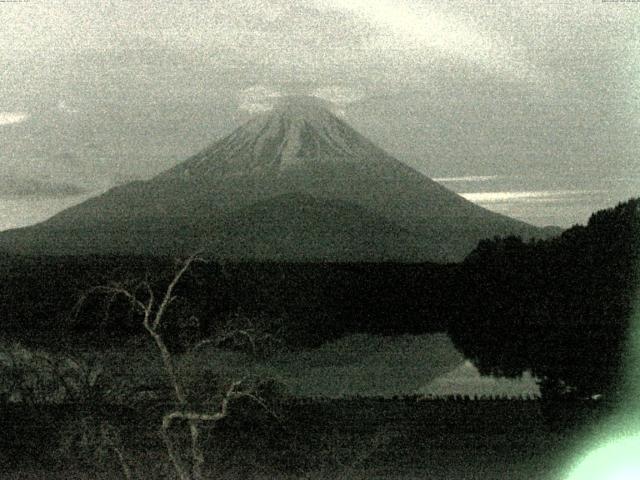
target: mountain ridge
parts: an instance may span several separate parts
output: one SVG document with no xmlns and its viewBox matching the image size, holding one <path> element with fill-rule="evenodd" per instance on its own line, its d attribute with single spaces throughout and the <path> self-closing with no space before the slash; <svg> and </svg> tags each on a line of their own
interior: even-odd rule
<svg viewBox="0 0 640 480">
<path fill-rule="evenodd" d="M 387 246 L 398 244 L 393 258 L 445 261 L 459 261 L 483 238 L 511 234 L 528 238 L 549 236 L 544 230 L 484 209 L 470 202 L 396 159 L 356 131 L 317 101 L 297 98 L 283 100 L 273 111 L 262 113 L 221 139 L 177 165 L 148 180 L 124 184 L 66 210 L 35 226 L 0 234 L 0 248 L 57 252 L 86 251 L 89 245 L 99 246 L 100 241 L 90 240 L 90 236 L 113 238 L 112 247 L 121 254 L 131 252 L 133 240 L 124 238 L 135 231 L 139 244 L 134 250 L 161 250 L 181 255 L 188 242 L 212 246 L 212 253 L 228 250 L 214 240 L 215 236 L 238 242 L 229 228 L 243 223 L 242 217 L 253 218 L 255 231 L 262 229 L 264 238 L 272 238 L 279 247 L 263 249 L 279 259 L 289 258 L 286 248 L 296 250 L 295 259 L 304 259 L 304 251 L 321 252 L 325 260 L 344 260 L 339 241 L 348 237 L 347 231 L 353 230 L 351 237 L 370 236 Z M 319 238 L 314 239 L 300 231 L 299 227 L 271 210 L 280 208 L 292 214 L 301 209 L 300 222 L 313 227 Z M 360 241 L 361 251 L 353 251 L 353 259 L 379 260 L 378 249 Z M 301 243 L 297 246 L 276 241 L 286 233 L 274 231 L 288 228 Z M 185 228 L 184 241 L 167 238 L 161 249 L 159 236 L 180 235 L 181 226 Z M 304 208 L 310 197 L 316 200 L 312 208 Z M 325 214 L 323 208 L 334 211 L 335 218 Z M 252 214 L 256 210 L 264 213 L 262 220 Z M 257 245 L 247 245 L 247 251 L 254 251 Z M 172 252 L 171 245 L 184 245 Z M 84 230 L 87 238 L 82 241 L 80 232 Z M 343 229 L 343 233 L 336 232 L 336 225 Z M 365 225 L 379 232 L 366 231 Z M 278 219 L 270 224 L 265 218 Z M 318 243 L 327 242 L 320 249 Z"/>
</svg>

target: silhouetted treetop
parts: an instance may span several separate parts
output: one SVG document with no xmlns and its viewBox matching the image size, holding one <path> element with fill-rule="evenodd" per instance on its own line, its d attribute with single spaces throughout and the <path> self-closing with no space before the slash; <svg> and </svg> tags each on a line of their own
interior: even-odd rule
<svg viewBox="0 0 640 480">
<path fill-rule="evenodd" d="M 634 295 L 637 291 L 640 244 L 640 199 L 632 199 L 613 208 L 594 213 L 586 226 L 574 226 L 558 237 L 550 240 L 523 242 L 515 236 L 482 241 L 464 262 L 458 284 L 461 292 L 465 292 L 460 314 L 450 325 L 449 330 L 456 345 L 485 374 L 517 376 L 528 370 L 540 379 L 543 390 L 547 395 L 567 393 L 583 396 L 615 391 L 620 379 L 625 343 Z"/>
</svg>

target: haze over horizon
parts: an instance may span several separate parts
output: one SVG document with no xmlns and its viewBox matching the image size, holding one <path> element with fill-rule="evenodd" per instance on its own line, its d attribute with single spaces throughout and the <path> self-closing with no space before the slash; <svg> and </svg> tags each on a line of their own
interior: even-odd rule
<svg viewBox="0 0 640 480">
<path fill-rule="evenodd" d="M 35 223 L 74 203 L 128 180 L 150 177 L 182 161 L 229 132 L 257 112 L 268 110 L 280 96 L 309 95 L 327 99 L 347 122 L 403 162 L 486 208 L 541 226 L 585 223 L 591 212 L 614 205 L 640 192 L 640 169 L 636 158 L 640 145 L 640 70 L 636 45 L 640 37 L 640 5 L 617 2 L 531 2 L 516 5 L 509 1 L 432 3 L 413 0 L 349 0 L 260 1 L 250 5 L 238 0 L 219 0 L 215 2 L 122 2 L 107 4 L 73 1 L 0 3 L 0 65 L 0 230 Z"/>
</svg>

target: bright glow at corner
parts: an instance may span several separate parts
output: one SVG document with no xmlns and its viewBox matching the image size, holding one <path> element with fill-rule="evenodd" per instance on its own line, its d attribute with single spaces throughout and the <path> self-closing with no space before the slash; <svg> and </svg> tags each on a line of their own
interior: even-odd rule
<svg viewBox="0 0 640 480">
<path fill-rule="evenodd" d="M 612 442 L 589 453 L 566 478 L 566 480 L 635 480 L 640 479 L 640 434 L 635 436 Z"/>
</svg>

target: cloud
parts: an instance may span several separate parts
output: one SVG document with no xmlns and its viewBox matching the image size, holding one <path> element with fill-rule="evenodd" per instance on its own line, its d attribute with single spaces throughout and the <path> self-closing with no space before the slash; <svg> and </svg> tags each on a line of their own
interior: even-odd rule
<svg viewBox="0 0 640 480">
<path fill-rule="evenodd" d="M 74 114 L 79 112 L 79 110 L 73 107 L 68 105 L 66 101 L 62 100 L 60 101 L 59 101 L 57 105 L 57 109 L 63 113 Z"/>
<path fill-rule="evenodd" d="M 433 178 L 434 181 L 442 183 L 455 182 L 483 182 L 490 181 L 501 177 L 494 175 L 489 175 L 487 176 L 471 176 L 449 177 L 443 177 Z"/>
<path fill-rule="evenodd" d="M 279 98 L 283 96 L 281 92 L 275 90 L 269 87 L 261 85 L 257 85 L 247 88 L 240 92 L 239 97 L 239 109 L 246 112 L 253 114 L 264 112 L 273 109 L 275 101 Z"/>
<path fill-rule="evenodd" d="M 536 203 L 557 202 L 569 199 L 575 197 L 587 196 L 599 192 L 594 190 L 547 190 L 545 191 L 505 191 L 483 192 L 471 192 L 461 193 L 459 194 L 468 200 L 482 204 L 519 202 L 524 203 Z"/>
<path fill-rule="evenodd" d="M 5 125 L 14 124 L 23 122 L 29 118 L 29 114 L 22 112 L 0 112 L 0 126 Z"/>
<path fill-rule="evenodd" d="M 13 175 L 2 175 L 0 178 L 0 197 L 5 198 L 21 198 L 25 197 L 36 198 L 60 198 L 77 196 L 87 193 L 86 189 L 78 185 L 67 182 L 61 182 L 49 179 L 37 178 L 29 178 Z"/>
<path fill-rule="evenodd" d="M 331 85 L 318 88 L 311 95 L 328 101 L 338 106 L 342 106 L 357 102 L 364 98 L 364 94 L 354 88 L 336 85 Z"/>
<path fill-rule="evenodd" d="M 364 99 L 364 94 L 356 89 L 344 86 L 334 85 L 323 86 L 311 91 L 298 88 L 293 91 L 285 92 L 263 85 L 255 85 L 241 91 L 238 96 L 239 110 L 252 114 L 262 113 L 273 109 L 283 97 L 294 96 L 305 96 L 316 97 L 329 103 L 331 107 L 334 107 L 334 113 L 343 113 L 342 109 L 347 105 Z"/>
<path fill-rule="evenodd" d="M 490 69 L 498 73 L 523 80 L 537 79 L 538 75 L 535 68 L 525 59 L 515 53 L 518 49 L 506 47 L 507 43 L 497 33 L 483 30 L 459 15 L 435 5 L 411 1 L 371 0 L 352 0 L 345 2 L 338 0 L 315 0 L 316 6 L 321 10 L 331 10 L 346 11 L 379 29 L 380 34 L 378 40 L 370 43 L 374 49 L 396 55 L 401 51 L 411 57 L 413 61 L 424 60 L 430 61 L 434 55 L 428 55 L 427 52 L 435 53 L 444 58 L 457 58 L 469 63 Z"/>
</svg>

